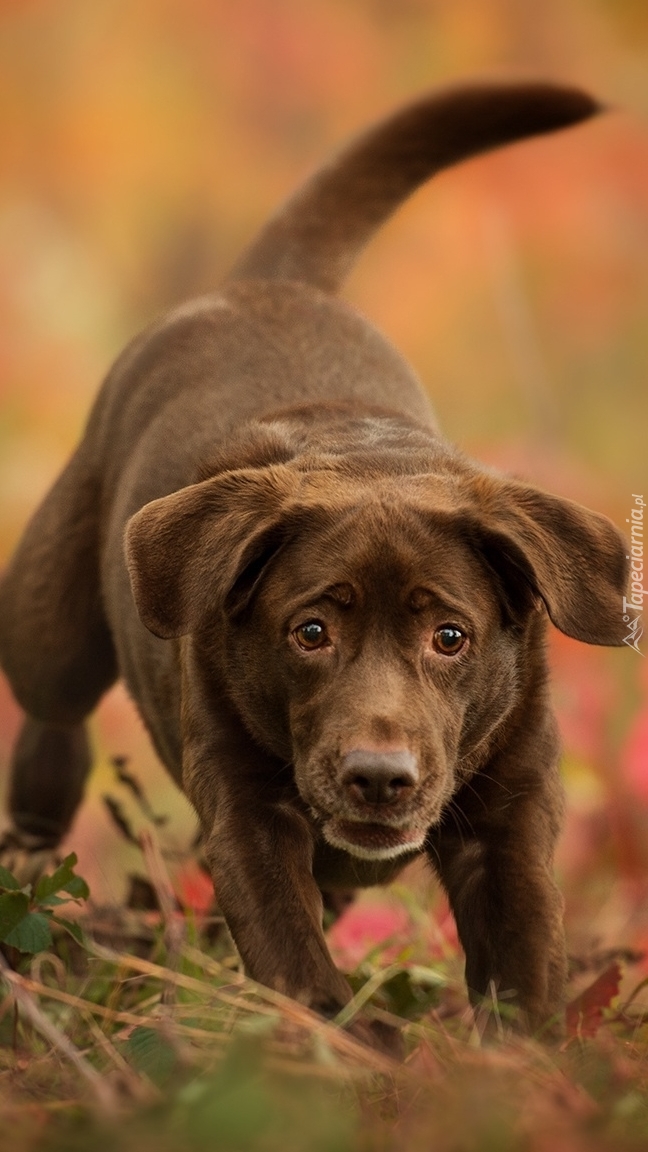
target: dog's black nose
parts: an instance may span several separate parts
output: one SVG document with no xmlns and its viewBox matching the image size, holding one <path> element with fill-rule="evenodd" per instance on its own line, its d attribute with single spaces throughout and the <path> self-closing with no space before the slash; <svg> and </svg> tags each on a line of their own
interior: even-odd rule
<svg viewBox="0 0 648 1152">
<path fill-rule="evenodd" d="M 355 749 L 345 754 L 342 761 L 343 767 L 341 782 L 354 798 L 369 804 L 393 804 L 406 797 L 418 781 L 417 758 L 407 749 L 385 752 L 380 752 L 362 749 Z"/>
</svg>

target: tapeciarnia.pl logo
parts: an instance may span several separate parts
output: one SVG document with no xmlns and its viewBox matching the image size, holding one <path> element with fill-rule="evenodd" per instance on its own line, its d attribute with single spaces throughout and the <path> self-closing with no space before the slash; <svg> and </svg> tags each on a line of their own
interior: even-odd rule
<svg viewBox="0 0 648 1152">
<path fill-rule="evenodd" d="M 626 521 L 630 526 L 630 552 L 627 557 L 630 561 L 630 587 L 628 595 L 623 597 L 623 620 L 627 627 L 627 633 L 622 642 L 643 655 L 638 645 L 644 631 L 641 622 L 644 605 L 643 597 L 648 595 L 648 589 L 644 589 L 643 583 L 644 573 L 643 548 L 644 531 L 643 527 L 645 503 L 643 495 L 633 494 L 635 505 Z"/>
</svg>

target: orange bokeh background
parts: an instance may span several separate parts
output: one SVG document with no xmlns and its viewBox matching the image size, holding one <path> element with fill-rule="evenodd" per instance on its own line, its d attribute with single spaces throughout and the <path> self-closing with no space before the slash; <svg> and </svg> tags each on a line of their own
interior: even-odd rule
<svg viewBox="0 0 648 1152">
<path fill-rule="evenodd" d="M 0 19 L 0 566 L 77 439 L 101 378 L 126 340 L 167 306 L 215 285 L 258 225 L 300 178 L 344 137 L 426 87 L 476 75 L 539 76 L 583 84 L 609 104 L 612 111 L 583 127 L 467 163 L 418 193 L 374 242 L 351 279 L 345 294 L 395 341 L 417 368 L 436 404 L 443 428 L 471 454 L 605 512 L 623 528 L 635 493 L 648 494 L 648 7 L 640 0 L 292 0 L 1 0 Z M 559 861 L 572 943 L 648 944 L 648 636 L 642 652 L 593 650 L 553 633 L 554 694 L 564 735 L 568 815 Z M 98 760 L 86 803 L 70 838 L 98 901 L 121 898 L 125 872 L 141 867 L 136 849 L 123 844 L 109 821 L 101 796 L 119 794 L 136 827 L 141 818 L 115 782 L 110 757 L 123 754 L 146 787 L 154 809 L 170 815 L 164 845 L 181 848 L 192 838 L 192 815 L 156 762 L 133 710 L 119 687 L 106 698 L 92 724 Z M 4 779 L 19 713 L 4 682 L 0 683 L 0 773 Z"/>
</svg>

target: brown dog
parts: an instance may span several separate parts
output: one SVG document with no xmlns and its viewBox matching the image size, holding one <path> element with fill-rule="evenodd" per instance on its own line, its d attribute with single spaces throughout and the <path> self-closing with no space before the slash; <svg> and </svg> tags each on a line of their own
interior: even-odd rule
<svg viewBox="0 0 648 1152">
<path fill-rule="evenodd" d="M 196 806 L 219 901 L 249 974 L 332 1015 L 352 994 L 328 954 L 322 929 L 322 893 L 388 881 L 417 853 L 427 853 L 449 895 L 465 951 L 467 984 L 476 1001 L 494 987 L 511 996 L 533 1028 L 558 1010 L 565 972 L 560 896 L 551 874 L 561 810 L 556 726 L 549 706 L 544 644 L 547 617 L 566 634 L 593 644 L 621 644 L 626 565 L 624 540 L 608 519 L 467 461 L 440 437 L 424 391 L 396 351 L 363 319 L 332 296 L 370 234 L 412 190 L 439 168 L 487 148 L 578 122 L 597 111 L 592 99 L 575 90 L 537 84 L 461 88 L 426 97 L 370 131 L 314 176 L 274 218 L 231 275 L 223 291 L 178 309 L 132 343 L 111 371 L 91 414 L 83 442 L 25 532 L 0 589 L 0 657 L 27 718 L 15 751 L 10 800 L 14 840 L 32 848 L 57 844 L 72 820 L 90 763 L 83 722 L 118 675 L 124 678 L 163 761 Z"/>
</svg>

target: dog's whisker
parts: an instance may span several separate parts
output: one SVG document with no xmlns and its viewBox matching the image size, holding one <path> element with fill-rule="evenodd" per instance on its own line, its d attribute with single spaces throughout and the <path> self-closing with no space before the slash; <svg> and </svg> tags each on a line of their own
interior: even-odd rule
<svg viewBox="0 0 648 1152">
<path fill-rule="evenodd" d="M 488 805 L 485 799 L 477 790 L 470 781 L 467 780 L 463 782 L 462 788 L 468 789 L 475 797 L 480 803 L 485 811 L 488 811 Z"/>
<path fill-rule="evenodd" d="M 502 781 L 480 769 L 477 773 L 478 776 L 493 783 L 494 784 L 504 791 L 510 792 L 510 789 Z M 469 784 L 469 780 L 464 783 Z"/>
<path fill-rule="evenodd" d="M 447 806 L 446 810 L 453 820 L 455 824 L 462 846 L 465 846 L 464 831 L 461 823 L 461 819 L 472 834 L 472 829 L 465 815 L 461 810 L 456 808 L 452 800 Z"/>
</svg>

